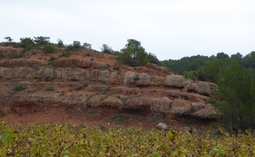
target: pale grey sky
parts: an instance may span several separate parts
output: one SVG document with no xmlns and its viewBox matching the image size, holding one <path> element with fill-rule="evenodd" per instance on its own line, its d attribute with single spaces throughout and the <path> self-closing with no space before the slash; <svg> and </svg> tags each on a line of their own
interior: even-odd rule
<svg viewBox="0 0 255 157">
<path fill-rule="evenodd" d="M 239 52 L 245 55 L 255 50 L 255 0 L 95 0 L 91 1 L 87 0 L 40 0 L 0 0 L 0 42 L 4 41 L 4 36 L 11 36 L 17 43 L 21 37 L 50 36 L 50 41 L 56 43 L 58 38 L 62 39 L 65 44 L 70 44 L 74 41 L 87 42 L 91 44 L 93 49 L 100 50 L 101 44 L 107 44 L 113 49 L 118 51 L 124 47 L 128 39 L 135 39 L 141 42 L 146 51 L 153 53 L 161 60 L 170 59 L 179 59 L 186 56 L 200 55 L 204 55 L 208 56 L 215 55 L 219 52 L 224 52 L 230 55 Z"/>
</svg>

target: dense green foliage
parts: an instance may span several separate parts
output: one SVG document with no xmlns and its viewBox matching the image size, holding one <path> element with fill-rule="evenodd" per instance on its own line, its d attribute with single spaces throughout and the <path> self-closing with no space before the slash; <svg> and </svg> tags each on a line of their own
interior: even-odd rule
<svg viewBox="0 0 255 157">
<path fill-rule="evenodd" d="M 101 51 L 108 54 L 113 54 L 114 52 L 111 47 L 106 44 L 103 44 L 101 48 Z"/>
<path fill-rule="evenodd" d="M 16 91 L 21 91 L 26 89 L 25 85 L 23 83 L 20 83 L 16 84 L 13 90 Z"/>
<path fill-rule="evenodd" d="M 223 114 L 220 115 L 223 121 L 228 125 L 229 129 L 234 131 L 243 130 L 250 128 L 255 129 L 255 96 L 254 98 L 255 92 L 255 81 L 251 75 L 246 72 L 248 71 L 241 67 L 237 60 L 234 60 L 230 66 L 226 67 L 224 73 L 220 74 L 217 83 L 218 87 L 217 96 L 220 96 L 220 102 L 213 102 L 216 106 Z"/>
<path fill-rule="evenodd" d="M 143 66 L 147 64 L 148 63 L 160 64 L 159 60 L 157 58 L 154 54 L 150 53 L 148 54 L 145 50 L 141 45 L 141 42 L 138 41 L 133 39 L 128 39 L 127 42 L 128 42 L 125 46 L 125 48 L 121 49 L 121 52 L 117 55 L 119 56 L 119 60 L 122 64 L 130 66 Z"/>
<path fill-rule="evenodd" d="M 128 156 L 132 157 L 141 156 L 149 156 L 156 157 L 171 156 L 175 157 L 184 156 L 252 156 L 255 152 L 255 136 L 253 132 L 249 131 L 235 135 L 231 135 L 227 133 L 222 133 L 219 137 L 212 136 L 208 133 L 202 134 L 190 133 L 186 131 L 169 131 L 147 130 L 139 128 L 128 128 L 110 129 L 104 126 L 97 128 L 87 128 L 83 126 L 76 127 L 65 124 L 54 124 L 50 125 L 46 124 L 39 124 L 34 126 L 22 127 L 14 125 L 10 126 L 3 122 L 0 123 L 0 156 L 50 156 L 56 156 L 71 157 L 75 156 L 90 157 L 97 156 L 101 157 L 112 156 Z"/>
<path fill-rule="evenodd" d="M 43 49 L 46 53 L 53 53 L 56 49 L 54 45 L 48 44 L 46 45 L 45 46 Z"/>
<path fill-rule="evenodd" d="M 49 41 L 50 37 L 37 36 L 39 37 L 34 37 L 34 41 L 36 44 L 43 45 L 49 44 Z"/>
<path fill-rule="evenodd" d="M 195 80 L 208 81 L 213 82 L 217 84 L 218 88 L 213 98 L 211 98 L 211 102 L 218 108 L 221 114 L 219 115 L 221 119 L 228 127 L 228 129 L 232 131 L 243 130 L 250 128 L 255 129 L 255 101 L 254 97 L 255 93 L 255 52 L 252 52 L 244 57 L 239 53 L 229 56 L 222 52 L 210 57 L 202 56 L 185 57 L 179 60 L 173 60 L 163 61 L 163 65 L 164 64 L 176 72 L 180 74 L 184 74 L 188 78 Z"/>
<path fill-rule="evenodd" d="M 255 74 L 255 53 L 254 51 L 249 54 L 243 57 L 240 53 L 232 54 L 234 55 L 229 56 L 223 52 L 219 53 L 215 56 L 214 55 L 209 57 L 207 56 L 200 56 L 200 55 L 188 57 L 184 57 L 179 60 L 170 60 L 172 59 L 162 61 L 162 64 L 171 69 L 177 74 L 183 74 L 187 77 L 193 79 L 195 79 L 205 81 L 216 82 L 219 73 L 224 72 L 225 68 L 230 65 L 232 61 L 237 60 L 238 63 L 244 68 L 248 70 L 248 73 Z"/>
</svg>

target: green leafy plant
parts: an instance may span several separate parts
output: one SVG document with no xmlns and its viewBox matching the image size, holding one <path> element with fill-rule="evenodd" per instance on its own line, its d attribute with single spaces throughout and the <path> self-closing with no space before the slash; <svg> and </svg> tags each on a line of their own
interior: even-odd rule
<svg viewBox="0 0 255 157">
<path fill-rule="evenodd" d="M 48 86 L 46 90 L 47 91 L 54 91 L 55 90 L 54 87 L 50 86 Z"/>
<path fill-rule="evenodd" d="M 71 56 L 71 53 L 67 51 L 68 52 L 62 52 L 61 57 L 67 57 Z"/>
<path fill-rule="evenodd" d="M 16 84 L 13 90 L 16 91 L 21 91 L 25 89 L 26 89 L 23 83 L 20 83 Z"/>
<path fill-rule="evenodd" d="M 12 144 L 19 139 L 18 138 L 18 137 L 15 131 L 10 129 L 5 129 L 7 130 L 4 130 L 2 135 L 0 137 L 0 147 L 3 147 L 12 148 Z"/>
<path fill-rule="evenodd" d="M 112 66 L 108 64 L 106 65 L 101 67 L 100 69 L 103 70 L 110 69 L 111 67 Z"/>
<path fill-rule="evenodd" d="M 50 44 L 48 44 L 44 46 L 43 50 L 47 53 L 51 53 L 55 52 L 56 49 L 54 45 Z"/>
<path fill-rule="evenodd" d="M 35 47 L 35 45 L 34 41 L 30 38 L 20 38 L 20 47 L 24 47 L 24 51 L 26 51 L 30 50 Z"/>
</svg>

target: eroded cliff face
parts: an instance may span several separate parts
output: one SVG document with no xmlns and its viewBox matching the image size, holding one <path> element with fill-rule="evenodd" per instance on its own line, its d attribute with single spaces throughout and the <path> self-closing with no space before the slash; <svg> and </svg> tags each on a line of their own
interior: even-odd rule
<svg viewBox="0 0 255 157">
<path fill-rule="evenodd" d="M 107 114 L 129 113 L 133 115 L 137 115 L 134 119 L 141 118 L 140 115 L 155 115 L 170 121 L 176 116 L 186 119 L 194 118 L 203 120 L 216 118 L 216 110 L 208 101 L 211 91 L 210 87 L 214 85 L 213 83 L 195 81 L 186 79 L 182 76 L 173 74 L 168 72 L 167 68 L 153 64 L 149 64 L 143 67 L 130 67 L 118 64 L 114 56 L 89 50 L 80 52 L 73 52 L 70 57 L 61 57 L 62 50 L 58 50 L 55 54 L 47 54 L 40 50 L 26 52 L 25 57 L 18 59 L 8 59 L 10 55 L 21 53 L 22 49 L 9 48 L 4 48 L 0 47 L 0 51 L 5 57 L 0 59 L 0 106 L 1 110 L 6 116 L 15 114 L 20 116 L 33 115 L 32 118 L 36 118 L 36 113 L 43 113 L 44 119 L 54 114 L 67 113 L 72 113 L 75 115 L 82 113 L 93 116 L 96 114 L 90 110 L 97 111 L 101 110 L 100 117 Z M 25 89 L 20 91 L 14 90 L 18 84 L 22 84 Z M 60 122 L 66 122 L 65 120 Z"/>
<path fill-rule="evenodd" d="M 149 64 L 144 67 L 138 67 L 134 68 L 125 66 L 121 66 L 115 63 L 111 65 L 94 59 L 88 59 L 80 57 L 66 58 L 61 58 L 51 61 L 47 59 L 40 59 L 31 57 L 24 59 L 3 59 L 0 62 L 0 106 L 3 111 L 8 114 L 14 113 L 21 114 L 29 114 L 37 112 L 47 112 L 50 108 L 58 106 L 68 109 L 73 109 L 85 111 L 89 108 L 98 108 L 122 110 L 141 111 L 152 114 L 161 115 L 166 118 L 174 115 L 190 117 L 196 117 L 200 119 L 216 119 L 216 111 L 212 105 L 207 102 L 211 93 L 211 89 L 212 83 L 187 80 L 182 76 L 169 73 L 166 68 L 158 66 L 154 64 Z M 19 91 L 13 89 L 20 83 L 24 84 L 25 90 Z M 54 91 L 48 91 L 48 87 L 53 87 Z"/>
</svg>

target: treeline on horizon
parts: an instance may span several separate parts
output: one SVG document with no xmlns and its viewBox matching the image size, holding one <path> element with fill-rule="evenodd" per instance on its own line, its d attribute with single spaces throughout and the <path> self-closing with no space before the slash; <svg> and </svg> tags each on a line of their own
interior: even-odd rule
<svg viewBox="0 0 255 157">
<path fill-rule="evenodd" d="M 124 48 L 119 51 L 113 51 L 111 47 L 106 44 L 102 45 L 101 49 L 103 53 L 111 54 L 117 56 L 119 62 L 122 64 L 135 67 L 136 66 L 142 66 L 151 63 L 160 65 L 164 65 L 174 72 L 174 73 L 183 75 L 187 78 L 195 80 L 214 82 L 217 86 L 212 88 L 213 92 L 208 102 L 212 104 L 219 110 L 219 118 L 226 126 L 231 131 L 236 131 L 250 129 L 255 129 L 255 55 L 255 51 L 253 51 L 249 54 L 243 57 L 239 52 L 230 56 L 229 56 L 223 52 L 219 53 L 215 56 L 208 57 L 199 55 L 190 57 L 185 57 L 179 60 L 171 60 L 159 61 L 155 55 L 151 53 L 147 53 L 141 45 L 141 42 L 134 39 L 128 39 Z M 24 49 L 20 56 L 21 59 L 23 53 L 30 50 L 39 48 L 43 50 L 47 53 L 53 53 L 56 48 L 65 48 L 64 56 L 72 55 L 72 51 L 83 49 L 92 49 L 90 43 L 83 43 L 83 45 L 78 41 L 73 41 L 73 44 L 68 45 L 64 45 L 62 40 L 59 39 L 57 44 L 49 42 L 49 37 L 45 37 L 39 36 L 40 37 L 28 38 L 21 38 L 19 43 L 13 43 L 10 37 L 4 37 L 8 41 L 0 44 L 0 45 L 18 47 L 23 47 Z"/>
<path fill-rule="evenodd" d="M 243 57 L 239 52 L 230 56 L 222 52 L 218 53 L 215 57 L 214 55 L 209 57 L 200 55 L 189 57 L 185 57 L 179 60 L 168 60 L 162 61 L 162 64 L 166 66 L 170 69 L 177 74 L 183 75 L 187 78 L 194 80 L 214 82 L 217 86 L 212 88 L 213 92 L 208 102 L 212 104 L 217 108 L 219 112 L 219 118 L 226 126 L 230 131 L 234 131 L 250 129 L 255 129 L 255 72 L 255 51 L 254 51 Z"/>
<path fill-rule="evenodd" d="M 207 56 L 198 55 L 189 57 L 184 57 L 178 60 L 170 60 L 172 59 L 162 61 L 162 64 L 169 68 L 172 71 L 177 74 L 183 75 L 187 78 L 195 80 L 214 82 L 215 84 L 217 81 L 218 75 L 223 72 L 226 68 L 227 67 L 231 65 L 233 61 L 237 61 L 243 69 L 246 69 L 248 73 L 254 76 L 255 76 L 255 51 L 253 51 L 246 55 L 247 56 L 242 56 L 239 52 L 230 56 L 229 55 L 224 53 L 224 52 L 217 53 L 217 55 Z"/>
</svg>

